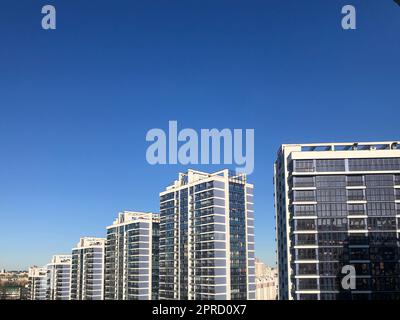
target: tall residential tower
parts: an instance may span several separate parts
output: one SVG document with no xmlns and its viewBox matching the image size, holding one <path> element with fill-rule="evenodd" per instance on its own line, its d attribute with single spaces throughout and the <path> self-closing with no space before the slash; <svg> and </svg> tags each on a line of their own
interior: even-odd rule
<svg viewBox="0 0 400 320">
<path fill-rule="evenodd" d="M 76 248 L 72 249 L 71 280 L 71 293 L 70 300 L 103 300 L 104 265 L 104 251 L 105 239 L 99 238 L 84 237 L 80 239 L 79 243 L 77 244 Z"/>
<path fill-rule="evenodd" d="M 70 296 L 70 287 L 71 265 L 71 255 L 53 255 L 51 262 L 47 266 L 47 291 L 46 300 L 69 300 Z"/>
<path fill-rule="evenodd" d="M 279 274 L 279 298 L 300 300 L 313 299 L 400 299 L 399 239 L 400 225 L 400 142 L 375 142 L 373 143 L 342 143 L 282 145 L 278 152 L 275 168 L 275 190 L 277 254 Z M 356 275 L 356 288 L 347 289 L 342 283 L 343 278 L 352 267 Z"/>
<path fill-rule="evenodd" d="M 33 266 L 35 267 L 30 267 L 28 271 L 28 299 L 31 300 L 46 300 L 47 284 L 47 271 L 46 267 L 39 267 Z"/>
<path fill-rule="evenodd" d="M 105 267 L 104 298 L 107 300 L 154 300 L 158 299 L 158 250 L 159 224 L 159 215 L 145 212 L 135 212 L 126 211 L 119 213 L 118 217 L 111 226 L 107 227 L 107 237 L 105 251 Z"/>
<path fill-rule="evenodd" d="M 255 299 L 254 233 L 253 189 L 253 185 L 246 183 L 246 175 L 237 175 L 224 170 L 212 174 L 190 170 L 186 173 L 179 174 L 179 179 L 160 193 L 160 299 L 201 300 L 234 299 Z"/>
</svg>

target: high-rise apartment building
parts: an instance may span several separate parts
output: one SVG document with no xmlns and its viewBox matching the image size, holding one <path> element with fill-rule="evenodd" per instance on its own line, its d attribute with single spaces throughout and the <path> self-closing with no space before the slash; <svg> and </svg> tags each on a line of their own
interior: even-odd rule
<svg viewBox="0 0 400 320">
<path fill-rule="evenodd" d="M 105 239 L 101 238 L 83 237 L 72 251 L 71 276 L 71 287 L 70 300 L 103 300 L 104 266 L 104 253 Z"/>
<path fill-rule="evenodd" d="M 400 223 L 400 142 L 377 142 L 366 143 L 289 144 L 281 146 L 275 165 L 275 190 L 277 254 L 280 299 L 400 299 L 399 239 Z M 355 287 L 349 289 L 341 284 L 343 279 L 351 270 L 355 270 L 356 278 Z"/>
<path fill-rule="evenodd" d="M 159 215 L 152 213 L 123 211 L 119 213 L 118 217 L 111 226 L 107 227 L 107 237 L 105 249 L 105 276 L 104 299 L 109 300 L 154 300 L 158 299 L 158 259 Z"/>
<path fill-rule="evenodd" d="M 180 173 L 177 181 L 160 193 L 160 299 L 200 300 L 235 299 L 255 299 L 254 230 L 253 185 L 247 183 L 245 175 L 232 174 L 227 169 L 212 174 L 190 170 L 186 173 Z"/>
<path fill-rule="evenodd" d="M 47 284 L 47 269 L 44 267 L 39 267 L 33 266 L 35 267 L 30 267 L 28 271 L 28 299 L 31 300 L 46 300 Z"/>
<path fill-rule="evenodd" d="M 53 255 L 51 262 L 47 266 L 47 289 L 46 300 L 69 300 L 70 296 L 70 287 L 71 269 L 71 265 L 72 255 Z"/>
</svg>

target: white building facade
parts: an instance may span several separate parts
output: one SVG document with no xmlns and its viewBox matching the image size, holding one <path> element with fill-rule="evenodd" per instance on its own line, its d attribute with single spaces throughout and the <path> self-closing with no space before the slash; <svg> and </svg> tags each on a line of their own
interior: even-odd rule
<svg viewBox="0 0 400 320">
<path fill-rule="evenodd" d="M 47 271 L 46 267 L 39 267 L 33 266 L 35 267 L 30 267 L 28 271 L 28 299 L 31 300 L 46 300 L 47 288 Z"/>
<path fill-rule="evenodd" d="M 277 298 L 278 279 L 277 274 L 277 269 L 267 266 L 262 262 L 256 258 L 255 266 L 256 274 L 255 272 L 256 278 L 256 300 L 276 300 Z"/>
<path fill-rule="evenodd" d="M 246 182 L 246 176 L 233 174 L 226 169 L 212 174 L 191 170 L 186 173 L 181 173 L 178 180 L 160 194 L 160 299 L 196 300 L 243 299 L 255 299 L 254 230 L 253 185 Z"/>
<path fill-rule="evenodd" d="M 154 300 L 158 299 L 158 251 L 159 215 L 148 212 L 137 212 L 125 211 L 118 214 L 118 217 L 111 226 L 107 227 L 107 237 L 105 249 L 105 267 L 104 298 L 107 300 Z"/>
<path fill-rule="evenodd" d="M 47 266 L 47 289 L 46 300 L 70 300 L 70 289 L 71 271 L 71 267 L 72 255 L 53 255 L 51 262 Z"/>
</svg>

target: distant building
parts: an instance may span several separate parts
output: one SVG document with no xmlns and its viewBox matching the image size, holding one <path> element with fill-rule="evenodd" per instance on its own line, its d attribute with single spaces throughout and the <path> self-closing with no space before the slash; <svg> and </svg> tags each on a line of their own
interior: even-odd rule
<svg viewBox="0 0 400 320">
<path fill-rule="evenodd" d="M 23 292 L 23 288 L 18 286 L 6 286 L 4 287 L 0 287 L 0 300 L 20 300 L 24 298 L 22 298 Z"/>
<path fill-rule="evenodd" d="M 256 278 L 256 300 L 277 300 L 277 276 L 271 278 L 267 277 L 263 278 Z"/>
<path fill-rule="evenodd" d="M 72 255 L 53 255 L 51 262 L 47 266 L 47 289 L 46 300 L 69 300 L 70 296 L 70 285 L 71 269 L 71 265 Z"/>
<path fill-rule="evenodd" d="M 28 272 L 24 271 L 8 271 L 8 272 L 4 270 L 4 272 L 0 274 L 0 299 L 15 300 L 23 300 L 27 299 L 27 289 L 26 287 L 28 283 Z"/>
<path fill-rule="evenodd" d="M 112 225 L 107 227 L 107 237 L 105 249 L 105 266 L 104 299 L 109 300 L 154 300 L 158 299 L 158 272 L 159 264 L 158 260 L 159 232 L 159 215 L 152 213 L 124 211 L 120 213 Z"/>
<path fill-rule="evenodd" d="M 104 266 L 104 254 L 105 238 L 99 238 L 85 237 L 80 239 L 80 240 L 76 247 L 72 251 L 71 276 L 71 289 L 70 300 L 103 300 Z"/>
<path fill-rule="evenodd" d="M 265 264 L 260 260 L 256 258 L 255 261 L 255 276 L 257 277 L 261 277 L 265 276 L 267 272 L 267 268 Z"/>
<path fill-rule="evenodd" d="M 34 267 L 29 268 L 28 275 L 28 299 L 31 300 L 46 300 L 47 284 L 47 271 L 46 267 L 38 267 L 34 266 Z"/>
</svg>

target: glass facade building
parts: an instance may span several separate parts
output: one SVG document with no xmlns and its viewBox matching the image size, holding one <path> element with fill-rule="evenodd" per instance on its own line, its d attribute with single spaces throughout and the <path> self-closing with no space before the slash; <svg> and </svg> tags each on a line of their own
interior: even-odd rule
<svg viewBox="0 0 400 320">
<path fill-rule="evenodd" d="M 253 185 L 246 183 L 246 175 L 237 175 L 225 170 L 211 174 L 190 170 L 186 173 L 181 173 L 178 180 L 164 191 L 160 193 L 160 271 L 160 299 L 198 300 L 239 299 L 255 299 L 254 221 L 253 200 Z"/>
<path fill-rule="evenodd" d="M 103 300 L 104 261 L 104 251 L 105 239 L 101 238 L 95 238 L 85 237 L 81 238 L 76 248 L 72 249 L 71 278 L 71 293 L 70 300 Z"/>
<path fill-rule="evenodd" d="M 154 300 L 158 299 L 158 268 L 159 215 L 151 213 L 125 211 L 120 213 L 117 218 L 111 226 L 107 227 L 107 237 L 105 249 L 104 299 L 109 300 Z"/>
<path fill-rule="evenodd" d="M 400 217 L 400 148 L 397 142 L 285 145 L 280 148 L 275 165 L 275 191 L 277 255 L 279 274 L 279 299 L 313 300 L 355 299 L 400 299 L 400 254 L 399 247 Z M 355 288 L 345 289 L 342 284 L 343 277 L 347 274 L 344 270 L 345 265 L 354 268 L 356 276 Z"/>
<path fill-rule="evenodd" d="M 70 296 L 70 285 L 71 269 L 71 265 L 72 255 L 54 255 L 51 262 L 47 266 L 47 289 L 46 300 L 69 300 Z"/>
</svg>

